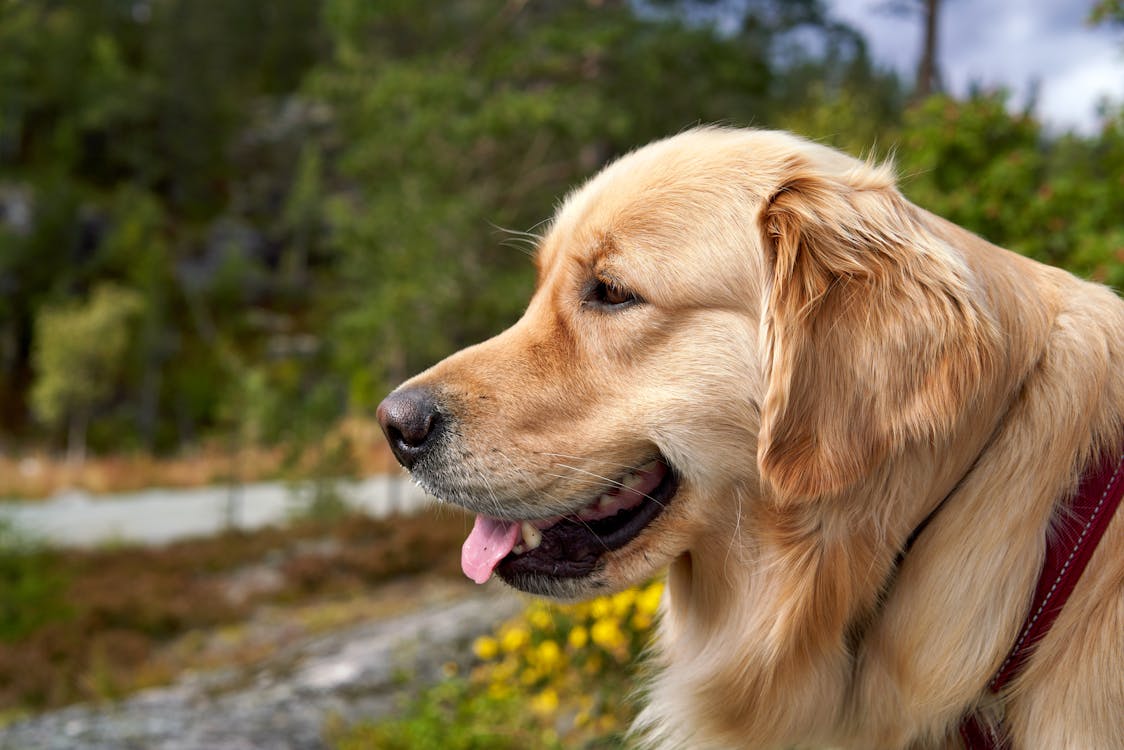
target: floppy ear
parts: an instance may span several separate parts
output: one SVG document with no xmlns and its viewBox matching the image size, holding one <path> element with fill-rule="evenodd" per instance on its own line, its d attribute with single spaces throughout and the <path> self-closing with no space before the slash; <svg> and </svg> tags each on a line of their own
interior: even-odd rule
<svg viewBox="0 0 1124 750">
<path fill-rule="evenodd" d="M 955 419 L 977 390 L 992 326 L 977 305 L 966 266 L 957 254 L 925 228 L 919 212 L 896 191 L 889 170 L 858 166 L 849 174 L 824 174 L 802 160 L 785 171 L 788 179 L 764 206 L 760 220 L 772 277 L 765 295 L 762 325 L 768 365 L 757 457 L 762 474 L 783 501 L 836 494 L 859 480 L 912 439 L 935 439 L 950 430 Z"/>
</svg>

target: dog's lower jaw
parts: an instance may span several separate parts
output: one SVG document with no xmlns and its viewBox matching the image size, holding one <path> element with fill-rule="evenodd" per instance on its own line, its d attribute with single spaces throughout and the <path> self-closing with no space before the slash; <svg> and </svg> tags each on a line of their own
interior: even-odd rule
<svg viewBox="0 0 1124 750">
<path fill-rule="evenodd" d="M 560 578 L 521 573 L 515 573 L 510 578 L 501 574 L 501 578 L 509 585 L 525 593 L 566 602 L 577 602 L 608 591 L 608 586 L 599 571 L 595 571 L 588 575 L 574 578 Z"/>
</svg>

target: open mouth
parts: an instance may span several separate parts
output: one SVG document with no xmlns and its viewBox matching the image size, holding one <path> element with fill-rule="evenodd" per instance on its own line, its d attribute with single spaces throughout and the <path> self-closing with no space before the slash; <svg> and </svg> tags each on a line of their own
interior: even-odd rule
<svg viewBox="0 0 1124 750">
<path fill-rule="evenodd" d="M 661 457 L 627 473 L 576 513 L 551 518 L 510 521 L 478 515 L 472 530 L 462 549 L 462 568 L 467 576 L 478 583 L 485 583 L 495 571 L 508 582 L 526 577 L 577 578 L 593 573 L 604 554 L 629 544 L 662 512 L 678 490 L 678 477 Z"/>
</svg>

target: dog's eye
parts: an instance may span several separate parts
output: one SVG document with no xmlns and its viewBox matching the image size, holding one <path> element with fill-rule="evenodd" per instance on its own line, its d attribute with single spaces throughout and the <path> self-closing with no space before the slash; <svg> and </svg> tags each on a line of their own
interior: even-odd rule
<svg viewBox="0 0 1124 750">
<path fill-rule="evenodd" d="M 639 297 L 619 284 L 610 280 L 598 279 L 592 286 L 586 297 L 586 301 L 595 305 L 608 308 L 619 308 L 638 303 L 640 301 Z"/>
</svg>

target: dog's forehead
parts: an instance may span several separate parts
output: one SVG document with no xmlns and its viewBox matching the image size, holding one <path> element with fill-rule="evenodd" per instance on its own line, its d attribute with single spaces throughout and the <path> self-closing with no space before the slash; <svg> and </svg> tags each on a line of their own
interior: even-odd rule
<svg viewBox="0 0 1124 750">
<path fill-rule="evenodd" d="M 691 131 L 646 146 L 617 160 L 565 197 L 535 258 L 541 275 L 546 273 L 561 260 L 592 264 L 600 257 L 639 248 L 663 248 L 666 254 L 683 248 L 682 239 L 706 229 L 706 225 L 724 221 L 745 222 L 758 202 L 774 190 L 785 155 L 805 143 L 786 134 L 709 129 Z"/>
<path fill-rule="evenodd" d="M 599 257 L 641 242 L 644 238 L 667 231 L 669 222 L 683 221 L 683 214 L 675 209 L 706 183 L 674 165 L 675 150 L 650 146 L 628 155 L 610 165 L 567 196 L 557 211 L 536 259 L 541 271 L 552 268 L 563 253 L 567 260 L 590 263 Z"/>
</svg>

